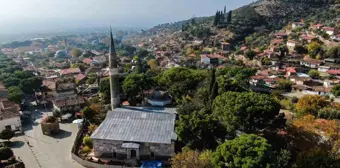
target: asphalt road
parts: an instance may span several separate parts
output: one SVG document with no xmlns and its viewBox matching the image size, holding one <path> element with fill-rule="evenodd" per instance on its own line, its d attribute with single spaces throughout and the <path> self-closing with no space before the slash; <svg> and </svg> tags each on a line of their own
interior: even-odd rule
<svg viewBox="0 0 340 168">
<path fill-rule="evenodd" d="M 14 152 L 14 155 L 20 158 L 25 164 L 27 168 L 84 168 L 72 159 L 70 152 L 78 129 L 76 124 L 60 124 L 61 132 L 53 137 L 44 135 L 42 134 L 41 127 L 39 123 L 42 116 L 47 114 L 51 115 L 51 112 L 42 112 L 36 111 L 32 113 L 32 118 L 36 119 L 34 123 L 30 124 L 26 124 L 24 127 L 24 135 L 17 136 L 11 139 L 12 143 L 11 147 Z M 29 145 L 26 143 L 29 142 Z"/>
</svg>

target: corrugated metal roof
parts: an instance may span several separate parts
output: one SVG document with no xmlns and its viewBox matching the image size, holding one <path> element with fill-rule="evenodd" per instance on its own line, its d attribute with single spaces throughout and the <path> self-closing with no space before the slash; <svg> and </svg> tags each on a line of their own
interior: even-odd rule
<svg viewBox="0 0 340 168">
<path fill-rule="evenodd" d="M 175 108 L 148 107 L 120 107 L 122 108 L 117 108 L 113 111 L 109 111 L 105 119 L 92 135 L 91 138 L 94 139 L 117 140 L 118 141 L 140 142 L 155 143 L 160 143 L 171 144 L 171 140 L 175 140 L 178 136 L 174 136 L 174 131 L 176 115 L 176 111 Z"/>
</svg>

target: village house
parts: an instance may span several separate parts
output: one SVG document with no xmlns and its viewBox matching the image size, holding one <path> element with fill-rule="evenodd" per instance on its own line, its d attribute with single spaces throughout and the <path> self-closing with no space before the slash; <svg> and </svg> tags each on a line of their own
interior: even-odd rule
<svg viewBox="0 0 340 168">
<path fill-rule="evenodd" d="M 157 159 L 161 160 L 170 158 L 174 153 L 177 136 L 174 130 L 175 126 L 176 114 L 175 108 L 138 107 L 131 107 L 120 107 L 108 112 L 105 119 L 90 137 L 93 139 L 94 153 L 95 157 L 113 158 L 122 159 L 131 159 L 144 160 Z"/>
<path fill-rule="evenodd" d="M 316 24 L 311 26 L 310 25 L 310 29 L 318 30 L 322 28 L 324 25 L 322 24 Z"/>
<path fill-rule="evenodd" d="M 304 22 L 293 22 L 292 25 L 292 29 L 301 28 L 302 28 L 306 25 L 305 24 Z"/>
<path fill-rule="evenodd" d="M 93 65 L 93 61 L 94 62 L 92 59 L 88 58 L 85 58 L 81 61 L 84 63 L 89 65 Z"/>
<path fill-rule="evenodd" d="M 337 29 L 333 27 L 324 27 L 322 28 L 324 32 L 325 31 L 328 35 L 333 36 L 331 35 L 337 34 Z"/>
<path fill-rule="evenodd" d="M 284 39 L 288 37 L 288 34 L 284 32 L 279 32 L 277 33 L 276 33 L 273 35 L 277 37 L 275 38 Z"/>
<path fill-rule="evenodd" d="M 60 74 L 60 76 L 71 76 L 76 75 L 82 72 L 81 71 L 79 68 L 67 68 L 69 69 L 64 69 L 59 72 Z"/>
<path fill-rule="evenodd" d="M 227 59 L 221 55 L 217 54 L 202 54 L 200 55 L 201 59 L 201 62 L 205 64 L 213 64 L 217 65 L 221 63 L 224 59 Z"/>
<path fill-rule="evenodd" d="M 289 48 L 293 48 L 294 50 L 294 48 L 297 44 L 297 42 L 293 40 L 289 40 L 288 42 L 287 40 L 287 47 Z"/>
<path fill-rule="evenodd" d="M 303 59 L 303 60 L 300 61 L 300 65 L 301 65 L 312 68 L 317 68 L 321 65 L 323 61 L 321 60 L 313 59 L 307 56 L 306 55 Z"/>
<path fill-rule="evenodd" d="M 221 45 L 221 49 L 224 51 L 229 51 L 230 49 L 230 43 L 226 42 L 222 42 Z"/>
<path fill-rule="evenodd" d="M 56 97 L 57 94 L 56 89 L 56 81 L 52 79 L 53 80 L 49 79 L 45 79 L 47 80 L 43 80 L 42 83 L 41 92 L 44 100 L 45 99 L 52 98 Z"/>
<path fill-rule="evenodd" d="M 73 78 L 67 78 L 61 79 L 56 82 L 56 95 L 54 99 L 52 100 L 54 112 L 55 111 L 63 112 L 68 111 L 77 111 L 81 110 L 81 109 L 85 103 L 84 99 L 76 94 L 75 91 L 76 86 L 75 81 L 76 80 L 72 77 Z"/>
<path fill-rule="evenodd" d="M 256 76 L 252 76 L 249 82 L 251 85 L 263 87 L 276 88 L 277 83 L 280 79 L 276 76 L 262 76 L 258 75 Z"/>
<path fill-rule="evenodd" d="M 340 42 L 340 34 L 334 34 L 336 35 L 332 35 L 331 38 L 331 39 L 335 41 Z"/>
<path fill-rule="evenodd" d="M 20 116 L 20 106 L 17 104 L 13 102 L 6 100 L 0 100 L 0 131 L 4 130 L 5 129 L 9 129 L 15 131 L 23 132 Z"/>
</svg>

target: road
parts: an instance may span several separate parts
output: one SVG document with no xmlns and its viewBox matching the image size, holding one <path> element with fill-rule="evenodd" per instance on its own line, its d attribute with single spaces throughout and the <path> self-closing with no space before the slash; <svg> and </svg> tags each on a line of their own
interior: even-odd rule
<svg viewBox="0 0 340 168">
<path fill-rule="evenodd" d="M 25 135 L 18 136 L 11 139 L 12 143 L 11 147 L 14 152 L 15 156 L 19 157 L 25 164 L 27 168 L 84 168 L 80 165 L 71 158 L 71 154 L 70 152 L 78 129 L 76 124 L 60 124 L 61 132 L 53 137 L 47 136 L 42 134 L 41 127 L 39 123 L 42 116 L 47 114 L 51 115 L 51 112 L 41 112 L 37 111 L 32 113 L 32 118 L 36 119 L 34 124 L 28 124 L 24 126 L 24 130 Z M 29 146 L 27 143 L 28 140 Z"/>
</svg>

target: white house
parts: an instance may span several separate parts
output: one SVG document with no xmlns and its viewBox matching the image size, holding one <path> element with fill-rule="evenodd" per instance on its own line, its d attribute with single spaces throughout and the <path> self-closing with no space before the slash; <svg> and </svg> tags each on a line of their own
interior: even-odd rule
<svg viewBox="0 0 340 168">
<path fill-rule="evenodd" d="M 326 72 L 331 68 L 328 66 L 319 66 L 318 69 L 319 72 Z"/>
<path fill-rule="evenodd" d="M 210 64 L 210 58 L 207 56 L 209 55 L 203 54 L 199 57 L 201 57 L 201 62 L 205 64 Z"/>
<path fill-rule="evenodd" d="M 340 43 L 340 34 L 336 34 L 336 35 L 331 36 L 331 39 L 335 41 L 339 41 Z"/>
<path fill-rule="evenodd" d="M 307 67 L 314 68 L 318 68 L 322 62 L 321 60 L 313 59 L 306 56 L 305 58 L 304 56 L 304 59 L 300 61 L 300 65 L 303 65 Z"/>
<path fill-rule="evenodd" d="M 299 27 L 304 27 L 305 25 L 305 23 L 303 22 L 293 22 L 292 25 L 292 29 L 301 28 Z"/>
<path fill-rule="evenodd" d="M 297 42 L 292 40 L 288 40 L 290 41 L 287 41 L 287 47 L 295 48 L 293 47 L 295 47 Z"/>
<path fill-rule="evenodd" d="M 23 131 L 21 123 L 20 114 L 19 109 L 20 111 L 20 107 L 19 105 L 7 100 L 1 100 L 0 103 L 0 131 L 4 130 L 5 129 L 10 129 L 14 131 L 18 131 L 21 132 Z"/>
<path fill-rule="evenodd" d="M 323 27 L 323 29 L 327 34 L 331 36 L 335 34 L 336 34 L 336 29 L 332 27 Z"/>
</svg>

